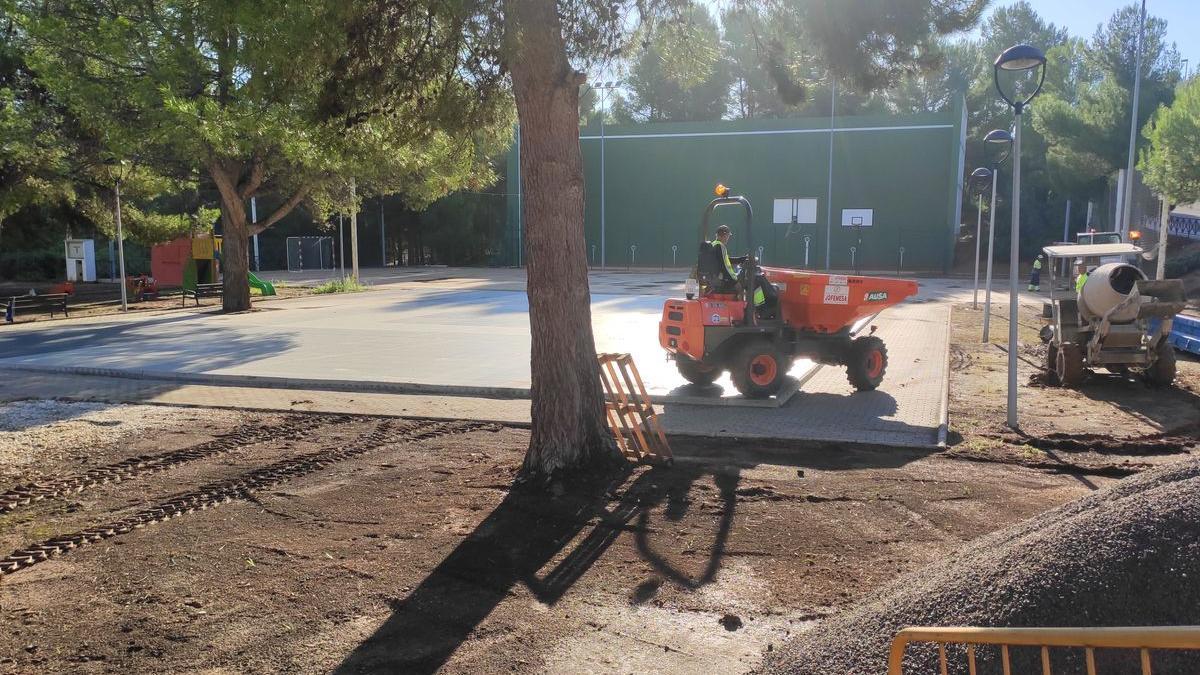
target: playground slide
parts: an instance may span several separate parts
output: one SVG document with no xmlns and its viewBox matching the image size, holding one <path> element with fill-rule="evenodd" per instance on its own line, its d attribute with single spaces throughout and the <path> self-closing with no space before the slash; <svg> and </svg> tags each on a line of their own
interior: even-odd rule
<svg viewBox="0 0 1200 675">
<path fill-rule="evenodd" d="M 248 272 L 249 285 L 253 288 L 258 288 L 262 296 L 274 296 L 276 293 L 274 286 L 269 282 L 261 280 L 251 272 Z"/>
</svg>

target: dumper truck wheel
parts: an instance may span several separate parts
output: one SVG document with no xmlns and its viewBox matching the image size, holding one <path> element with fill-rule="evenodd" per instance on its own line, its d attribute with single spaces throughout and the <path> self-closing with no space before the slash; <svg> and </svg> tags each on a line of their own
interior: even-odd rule
<svg viewBox="0 0 1200 675">
<path fill-rule="evenodd" d="M 1174 347 L 1166 340 L 1162 340 L 1156 351 L 1157 357 L 1154 363 L 1144 371 L 1144 376 L 1147 382 L 1153 386 L 1170 386 L 1176 377 L 1176 358 Z"/>
<path fill-rule="evenodd" d="M 1083 381 L 1085 374 L 1083 354 L 1081 349 L 1078 345 L 1071 343 L 1063 343 L 1058 347 L 1055 368 L 1056 376 L 1061 386 L 1072 388 L 1078 387 Z"/>
<path fill-rule="evenodd" d="M 880 338 L 873 336 L 864 336 L 854 339 L 850 347 L 847 364 L 847 376 L 850 383 L 857 391 L 867 391 L 876 389 L 882 381 L 887 367 L 888 359 L 886 346 Z"/>
<path fill-rule="evenodd" d="M 782 385 L 786 372 L 786 360 L 770 342 L 756 339 L 748 342 L 737 350 L 732 361 L 731 372 L 733 383 L 740 393 L 748 398 L 766 398 L 778 392 Z"/>
<path fill-rule="evenodd" d="M 682 354 L 677 354 L 675 358 L 678 371 L 686 380 L 693 384 L 704 385 L 712 384 L 721 375 L 721 368 L 698 361 Z"/>
</svg>

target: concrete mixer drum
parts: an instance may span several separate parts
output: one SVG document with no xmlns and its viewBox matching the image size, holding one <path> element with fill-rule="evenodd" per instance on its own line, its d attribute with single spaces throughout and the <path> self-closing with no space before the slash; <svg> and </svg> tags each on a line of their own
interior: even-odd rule
<svg viewBox="0 0 1200 675">
<path fill-rule="evenodd" d="M 1089 319 L 1101 319 L 1112 310 L 1116 310 L 1109 317 L 1110 323 L 1125 324 L 1136 320 L 1140 303 L 1130 302 L 1129 298 L 1135 289 L 1137 282 L 1146 280 L 1146 275 L 1134 266 L 1123 263 L 1107 263 L 1098 267 L 1090 273 L 1084 286 L 1079 293 L 1079 310 L 1081 315 Z"/>
<path fill-rule="evenodd" d="M 1121 262 L 1099 263 L 1115 256 L 1136 256 L 1142 249 L 1131 244 L 1050 245 L 1043 250 L 1049 260 L 1051 297 L 1043 314 L 1049 326 L 1042 333 L 1047 343 L 1046 372 L 1051 383 L 1072 387 L 1080 385 L 1090 369 L 1102 367 L 1111 372 L 1139 375 L 1152 385 L 1169 385 L 1175 377 L 1175 361 L 1173 348 L 1166 338 L 1170 332 L 1173 318 L 1185 305 L 1183 284 L 1178 280 L 1150 280 L 1135 266 Z M 1087 280 L 1077 292 L 1074 279 L 1055 280 L 1056 259 L 1083 260 L 1089 270 Z"/>
</svg>

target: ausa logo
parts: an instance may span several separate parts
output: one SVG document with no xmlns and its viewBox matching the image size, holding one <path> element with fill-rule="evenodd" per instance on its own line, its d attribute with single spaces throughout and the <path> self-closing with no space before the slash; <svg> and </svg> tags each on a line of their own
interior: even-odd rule
<svg viewBox="0 0 1200 675">
<path fill-rule="evenodd" d="M 873 302 L 884 301 L 888 299 L 888 293 L 883 291 L 873 291 L 865 294 L 864 300 L 868 302 Z"/>
</svg>

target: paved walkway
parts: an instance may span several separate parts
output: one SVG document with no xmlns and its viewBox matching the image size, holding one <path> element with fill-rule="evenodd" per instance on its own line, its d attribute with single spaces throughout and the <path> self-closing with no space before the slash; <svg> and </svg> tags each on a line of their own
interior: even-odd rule
<svg viewBox="0 0 1200 675">
<path fill-rule="evenodd" d="M 69 396 L 104 400 L 411 415 L 433 417 L 468 417 L 520 423 L 528 421 L 528 401 L 506 400 L 528 388 L 529 326 L 521 272 L 513 270 L 436 271 L 436 278 L 397 280 L 364 294 L 312 297 L 263 303 L 256 312 L 225 316 L 212 311 L 174 313 L 148 317 L 104 317 L 24 324 L 0 329 L 0 366 L 46 370 L 101 369 L 96 372 L 176 379 L 164 381 L 73 376 L 66 378 L 7 371 L 3 396 Z M 739 407 L 733 388 L 726 383 L 723 407 L 670 404 L 663 409 L 664 422 L 671 433 L 786 438 L 928 447 L 936 441 L 945 393 L 949 301 L 969 300 L 970 281 L 926 281 L 917 300 L 886 311 L 875 321 L 890 350 L 890 370 L 880 392 L 852 393 L 842 369 L 799 362 L 791 374 L 804 385 L 784 407 Z M 632 353 L 652 394 L 668 397 L 691 393 L 657 344 L 657 325 L 663 298 L 681 290 L 681 272 L 595 273 L 593 277 L 593 318 L 598 350 Z M 234 378 L 221 384 L 250 382 L 295 390 L 210 385 L 206 378 Z M 349 388 L 354 392 L 310 391 L 317 379 L 331 384 L 318 389 Z"/>
</svg>

